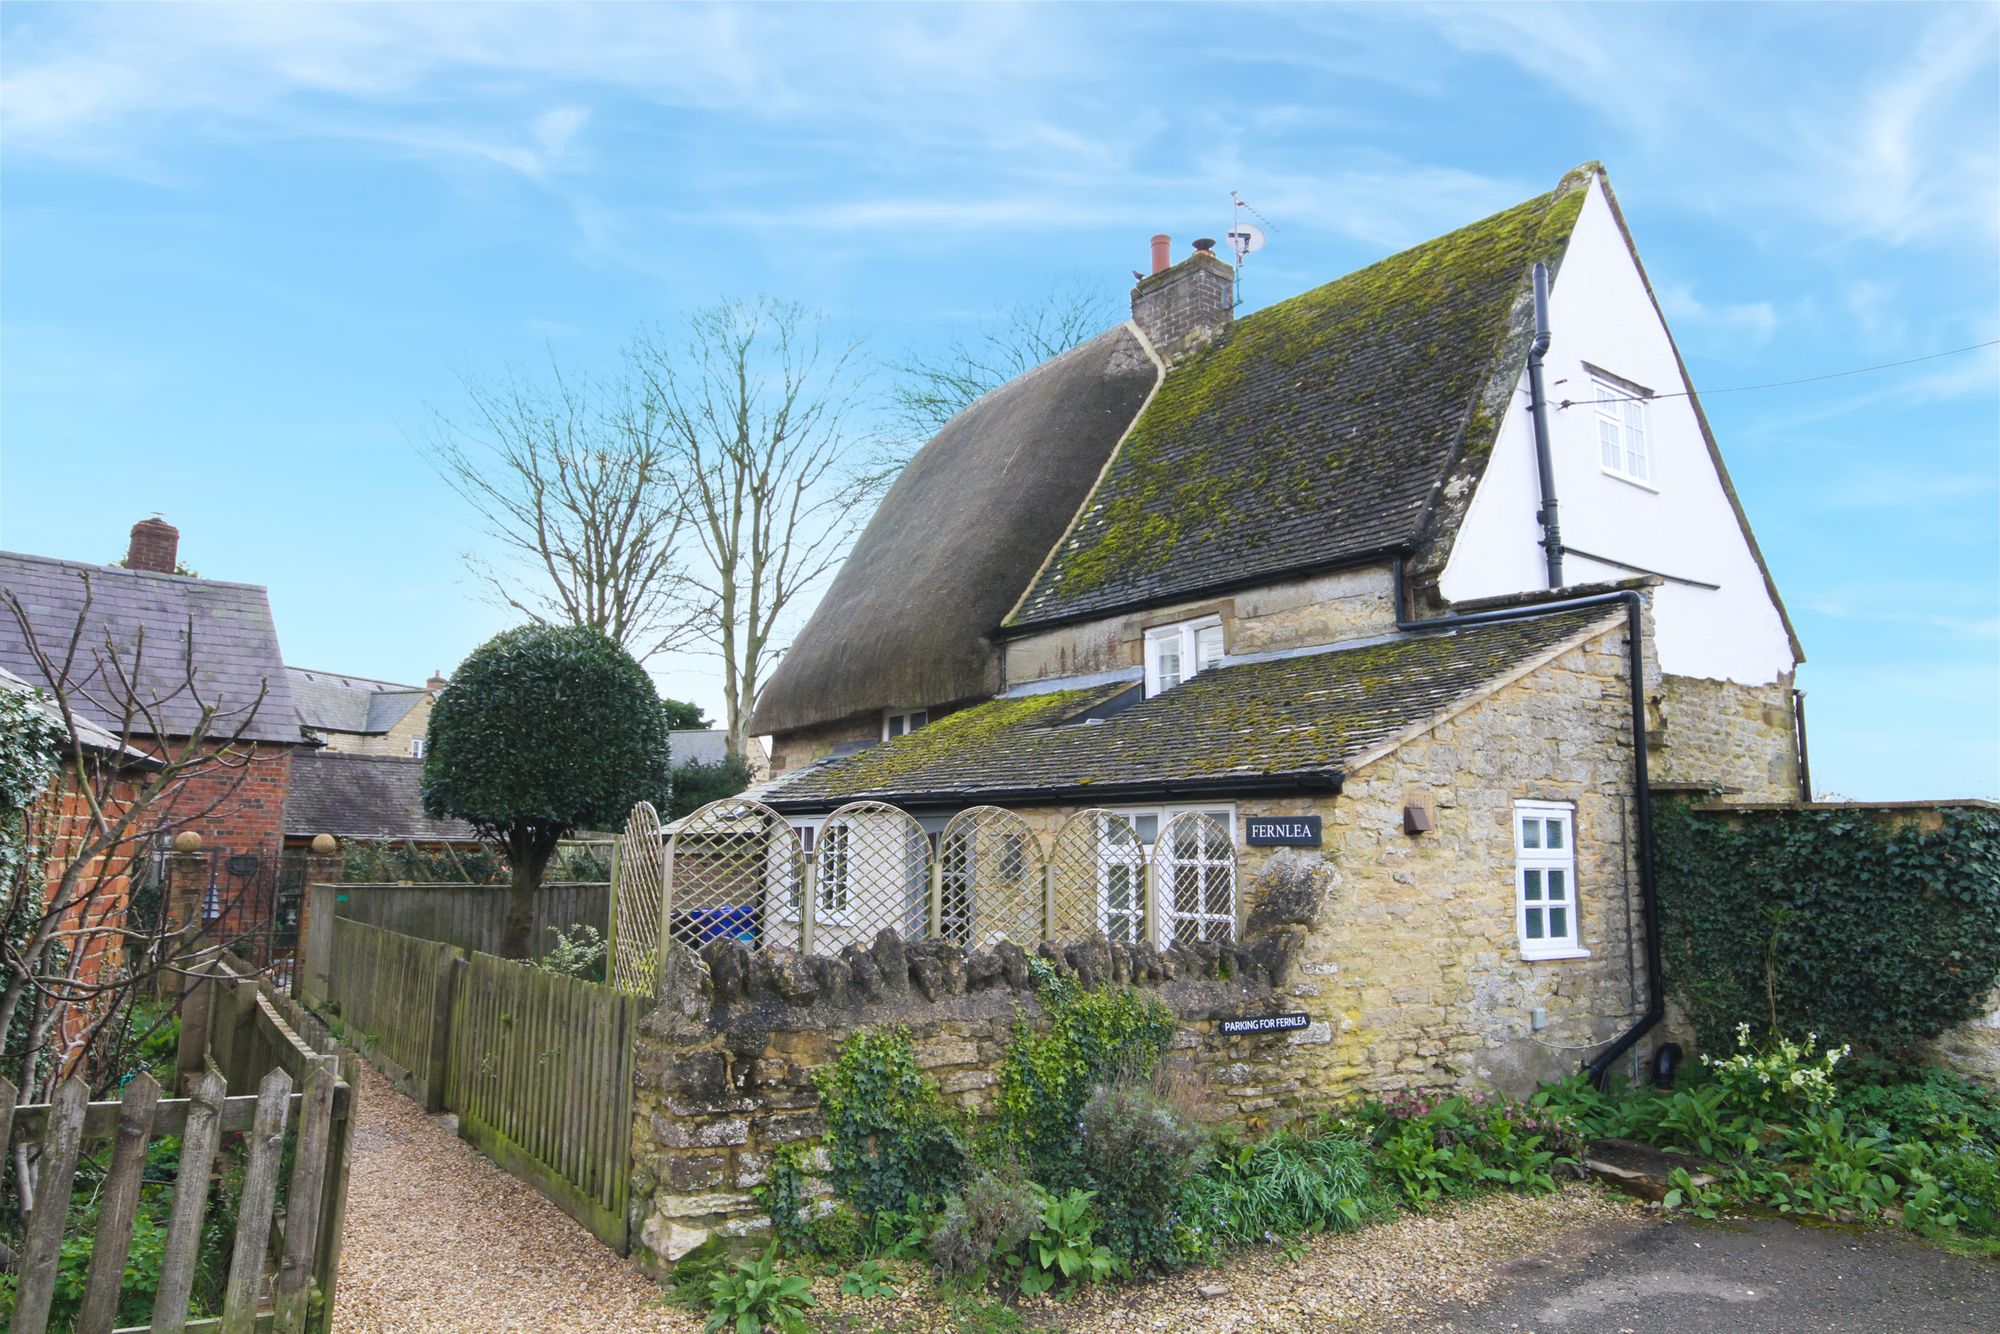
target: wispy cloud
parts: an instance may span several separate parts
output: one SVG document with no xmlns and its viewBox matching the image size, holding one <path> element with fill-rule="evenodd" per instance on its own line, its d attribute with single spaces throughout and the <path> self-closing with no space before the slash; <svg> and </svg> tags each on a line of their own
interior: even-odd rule
<svg viewBox="0 0 2000 1334">
<path fill-rule="evenodd" d="M 1710 304 L 1697 297 L 1691 287 L 1684 283 L 1670 283 L 1659 287 L 1660 303 L 1670 322 L 1678 326 L 1697 326 L 1712 335 L 1719 334 L 1757 345 L 1768 342 L 1778 327 L 1779 319 L 1775 308 L 1770 301 Z"/>
</svg>

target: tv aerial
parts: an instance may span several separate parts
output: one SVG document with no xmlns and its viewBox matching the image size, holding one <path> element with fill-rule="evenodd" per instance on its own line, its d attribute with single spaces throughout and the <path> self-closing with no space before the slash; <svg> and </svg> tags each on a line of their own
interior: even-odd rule
<svg viewBox="0 0 2000 1334">
<path fill-rule="evenodd" d="M 1225 236 L 1236 255 L 1237 280 L 1235 286 L 1235 305 L 1242 305 L 1242 283 L 1241 274 L 1245 258 L 1263 248 L 1266 243 L 1266 229 L 1273 231 L 1278 230 L 1233 189 L 1231 195 L 1233 208 L 1232 222 Z M 1258 221 L 1252 222 L 1244 219 L 1245 212 Z"/>
</svg>

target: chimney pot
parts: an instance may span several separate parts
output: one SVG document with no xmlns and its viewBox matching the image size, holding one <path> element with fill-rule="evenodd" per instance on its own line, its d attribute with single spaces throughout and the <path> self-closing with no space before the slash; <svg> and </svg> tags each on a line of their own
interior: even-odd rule
<svg viewBox="0 0 2000 1334">
<path fill-rule="evenodd" d="M 1151 238 L 1151 272 L 1157 274 L 1171 266 L 1171 237 L 1166 234 L 1157 234 Z"/>
<path fill-rule="evenodd" d="M 1234 317 L 1234 269 L 1209 249 L 1199 247 L 1186 259 L 1141 279 L 1132 291 L 1132 316 L 1160 357 L 1169 365 L 1215 342 L 1228 328 Z M 1166 236 L 1154 237 L 1154 258 L 1157 266 L 1170 243 Z M 1214 242 L 1204 237 L 1196 246 L 1213 246 Z"/>
<path fill-rule="evenodd" d="M 134 525 L 130 533 L 126 563 L 130 569 L 172 574 L 177 569 L 178 530 L 156 515 Z"/>
<path fill-rule="evenodd" d="M 1192 244 L 1195 251 L 1201 253 L 1212 253 L 1217 242 L 1212 238 L 1203 237 L 1195 240 Z"/>
</svg>

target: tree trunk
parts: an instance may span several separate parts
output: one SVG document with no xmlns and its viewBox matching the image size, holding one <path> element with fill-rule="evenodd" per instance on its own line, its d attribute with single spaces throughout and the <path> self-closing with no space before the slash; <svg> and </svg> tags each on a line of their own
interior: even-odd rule
<svg viewBox="0 0 2000 1334">
<path fill-rule="evenodd" d="M 532 938 L 535 900 L 548 863 L 554 852 L 557 840 L 532 831 L 517 832 L 508 839 L 509 885 L 509 902 L 503 930 L 502 953 L 505 958 L 523 960 L 535 958 L 535 942 Z"/>
</svg>

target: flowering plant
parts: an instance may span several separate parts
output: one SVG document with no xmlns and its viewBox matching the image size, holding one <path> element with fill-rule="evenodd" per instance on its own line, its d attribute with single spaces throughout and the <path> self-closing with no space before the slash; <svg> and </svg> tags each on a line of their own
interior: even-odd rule
<svg viewBox="0 0 2000 1334">
<path fill-rule="evenodd" d="M 1802 1045 L 1780 1035 L 1760 1052 L 1751 1045 L 1749 1024 L 1737 1025 L 1737 1053 L 1718 1059 L 1705 1054 L 1700 1058 L 1717 1085 L 1725 1092 L 1728 1104 L 1761 1120 L 1783 1120 L 1795 1115 L 1819 1113 L 1832 1103 L 1835 1092 L 1832 1076 L 1835 1066 L 1851 1051 L 1847 1045 L 1818 1052 L 1816 1034 L 1809 1034 Z"/>
</svg>

